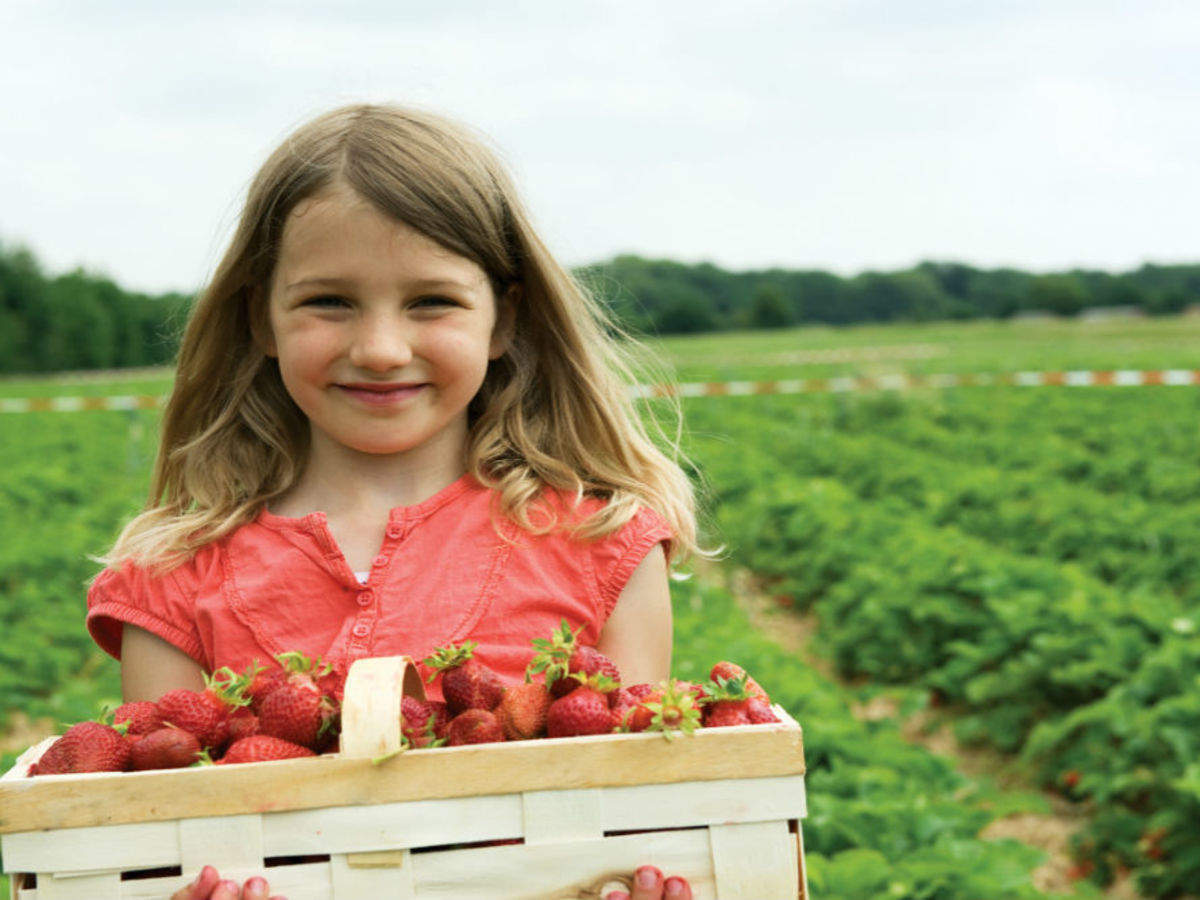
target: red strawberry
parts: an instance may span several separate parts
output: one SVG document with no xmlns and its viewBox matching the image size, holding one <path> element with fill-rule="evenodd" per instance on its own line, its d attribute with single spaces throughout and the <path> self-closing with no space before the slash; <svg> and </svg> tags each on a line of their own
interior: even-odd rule
<svg viewBox="0 0 1200 900">
<path fill-rule="evenodd" d="M 233 711 L 230 715 L 228 721 L 229 738 L 228 743 L 236 741 L 259 733 L 259 721 L 257 716 L 250 707 L 242 707 Z"/>
<path fill-rule="evenodd" d="M 662 731 L 669 740 L 674 730 L 690 733 L 700 725 L 701 713 L 692 688 L 697 687 L 689 682 L 672 679 L 664 683 L 663 687 L 649 695 L 642 701 L 642 706 L 649 714 L 649 720 L 644 729 L 650 731 Z M 638 724 L 643 714 L 639 714 Z"/>
<path fill-rule="evenodd" d="M 264 697 L 259 704 L 258 721 L 258 734 L 275 737 L 316 751 L 325 744 L 331 731 L 335 730 L 339 710 L 336 701 L 324 695 L 316 683 L 314 669 L 318 665 L 297 651 L 278 655 L 277 659 L 289 669 L 288 679 Z M 327 669 L 318 674 L 329 674 Z"/>
<path fill-rule="evenodd" d="M 539 737 L 545 734 L 547 713 L 551 698 L 545 684 L 540 682 L 526 682 L 508 687 L 500 703 L 495 710 L 507 740 L 525 740 Z"/>
<path fill-rule="evenodd" d="M 582 674 L 586 675 L 603 674 L 619 684 L 621 676 L 616 665 L 607 656 L 591 646 L 581 645 L 575 649 L 568 662 L 566 675 Z M 568 677 L 555 680 L 549 688 L 556 697 L 565 695 L 576 688 L 577 682 Z"/>
<path fill-rule="evenodd" d="M 602 674 L 581 676 L 569 676 L 580 682 L 575 689 L 550 703 L 547 713 L 547 735 L 553 738 L 608 733 L 614 729 L 607 694 L 615 689 L 615 684 Z"/>
<path fill-rule="evenodd" d="M 710 678 L 715 684 L 722 678 L 729 680 L 739 677 L 745 677 L 747 693 L 751 696 L 756 696 L 765 703 L 770 704 L 770 698 L 760 685 L 747 673 L 745 669 L 735 663 L 727 661 L 720 661 L 713 666 L 710 672 Z"/>
<path fill-rule="evenodd" d="M 319 674 L 315 676 L 316 683 L 323 694 L 330 697 L 336 701 L 339 707 L 344 698 L 344 685 L 347 676 L 345 672 L 331 664 L 327 664 L 327 671 L 323 674 Z"/>
<path fill-rule="evenodd" d="M 445 746 L 447 730 L 450 718 L 445 703 L 434 701 L 424 701 L 405 695 L 402 699 L 402 732 L 413 748 Z"/>
<path fill-rule="evenodd" d="M 749 693 L 748 676 L 742 675 L 727 679 L 718 675 L 717 683 L 707 686 L 705 693 L 707 701 L 703 713 L 703 723 L 705 727 L 717 727 L 761 723 L 778 721 L 768 704 L 761 700 L 759 695 Z"/>
<path fill-rule="evenodd" d="M 640 701 L 632 692 L 624 688 L 619 688 L 608 695 L 612 723 L 615 730 L 624 731 L 631 731 L 630 723 L 632 719 L 632 714 L 638 707 Z"/>
<path fill-rule="evenodd" d="M 260 664 L 256 658 L 254 662 L 242 676 L 244 686 L 243 693 L 250 701 L 251 708 L 257 713 L 259 705 L 266 696 L 277 687 L 287 680 L 288 671 L 281 667 L 268 667 Z"/>
<path fill-rule="evenodd" d="M 126 722 L 128 726 L 126 735 L 142 735 L 161 728 L 163 724 L 155 703 L 150 701 L 132 701 L 117 707 L 113 714 L 114 725 Z"/>
<path fill-rule="evenodd" d="M 268 761 L 313 756 L 317 755 L 310 749 L 285 740 L 267 735 L 260 734 L 240 739 L 233 743 L 218 764 L 230 764 Z"/>
<path fill-rule="evenodd" d="M 221 747 L 228 739 L 228 717 L 236 706 L 226 699 L 220 688 L 213 694 L 214 682 L 206 676 L 209 686 L 203 693 L 180 688 L 168 691 L 159 698 L 156 705 L 164 724 L 172 724 L 195 735 L 203 747 L 215 749 Z"/>
<path fill-rule="evenodd" d="M 85 772 L 126 771 L 129 766 L 131 746 L 120 731 L 97 721 L 85 721 L 73 725 L 45 751 L 39 760 L 32 765 L 29 772 L 29 776 Z"/>
<path fill-rule="evenodd" d="M 460 713 L 449 722 L 447 733 L 449 745 L 453 746 L 482 743 L 504 741 L 505 737 L 500 722 L 491 711 L 478 708 L 471 708 Z"/>
<path fill-rule="evenodd" d="M 187 767 L 196 762 L 201 749 L 198 739 L 192 734 L 177 727 L 168 725 L 143 736 L 131 750 L 130 763 L 133 770 L 163 769 Z"/>
<path fill-rule="evenodd" d="M 643 700 L 646 696 L 655 691 L 655 686 L 648 683 L 639 683 L 624 688 L 639 701 Z"/>
<path fill-rule="evenodd" d="M 553 633 L 549 639 L 536 639 L 531 642 L 538 651 L 527 666 L 527 677 L 544 671 L 547 685 L 554 697 L 558 698 L 574 690 L 579 682 L 568 677 L 573 674 L 590 675 L 603 674 L 619 684 L 621 674 L 613 661 L 594 647 L 579 644 L 578 635 L 584 628 L 571 630 L 567 621 L 562 619 L 559 630 Z"/>
<path fill-rule="evenodd" d="M 434 671 L 427 681 L 432 682 L 440 671 L 442 678 L 442 692 L 449 711 L 456 715 L 468 709 L 494 710 L 501 700 L 504 692 L 504 684 L 496 674 L 472 657 L 478 642 L 468 641 L 460 645 L 453 645 L 435 649 L 434 653 L 423 661 Z"/>
</svg>

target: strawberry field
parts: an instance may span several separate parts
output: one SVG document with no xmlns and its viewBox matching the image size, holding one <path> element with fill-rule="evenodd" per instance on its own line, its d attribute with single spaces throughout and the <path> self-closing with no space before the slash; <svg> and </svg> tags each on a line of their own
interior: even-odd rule
<svg viewBox="0 0 1200 900">
<path fill-rule="evenodd" d="M 987 823 L 1016 811 L 1045 810 L 1041 794 L 1007 790 L 958 774 L 948 761 L 904 741 L 896 720 L 860 721 L 850 710 L 877 685 L 897 685 L 950 718 L 963 740 L 984 742 L 1020 759 L 1034 781 L 1085 804 L 1091 815 L 1077 844 L 1078 872 L 1102 882 L 1129 869 L 1145 896 L 1179 897 L 1200 879 L 1200 633 L 1200 452 L 1194 439 L 1200 396 L 1195 388 L 968 388 L 906 394 L 699 398 L 684 401 L 687 449 L 710 490 L 707 532 L 729 545 L 732 564 L 749 568 L 819 626 L 812 646 L 857 687 L 834 683 L 753 628 L 732 596 L 708 580 L 673 585 L 676 637 L 675 676 L 698 679 L 715 658 L 740 661 L 804 727 L 810 807 L 805 833 L 814 897 L 1009 898 L 1042 896 L 1030 884 L 1041 854 L 1022 844 L 979 838 Z M 5 769 L 23 747 L 120 699 L 119 667 L 96 648 L 84 630 L 85 583 L 98 568 L 87 556 L 103 550 L 144 497 L 159 419 L 155 412 L 38 413 L 0 416 L 0 524 L 0 607 L 8 639 L 0 644 Z M 1179 320 L 1105 327 L 1055 324 L 1049 333 L 986 325 L 811 330 L 673 340 L 664 346 L 679 379 L 801 377 L 857 372 L 1195 366 L 1200 325 Z M 164 393 L 166 382 L 64 384 L 0 382 L 0 396 Z M 1097 890 L 1081 879 L 1077 896 Z"/>
</svg>

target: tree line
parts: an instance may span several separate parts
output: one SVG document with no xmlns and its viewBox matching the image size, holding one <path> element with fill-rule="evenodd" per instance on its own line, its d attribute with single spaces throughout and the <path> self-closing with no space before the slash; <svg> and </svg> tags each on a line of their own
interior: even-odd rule
<svg viewBox="0 0 1200 900">
<path fill-rule="evenodd" d="M 867 271 L 849 278 L 818 270 L 726 271 L 710 263 L 689 264 L 622 254 L 609 261 L 577 269 L 575 274 L 612 309 L 621 324 L 638 334 L 670 334 L 801 325 L 1010 317 L 1034 311 L 1070 317 L 1090 307 L 1134 307 L 1150 315 L 1174 314 L 1200 302 L 1200 265 L 1145 265 L 1126 273 L 1080 270 L 1040 275 L 1010 268 L 986 270 L 955 262 L 923 262 L 911 269 L 889 272 Z M 78 268 L 60 275 L 47 275 L 29 248 L 0 245 L 0 373 L 25 373 L 165 364 L 171 362 L 193 296 L 181 293 L 152 295 L 124 290 L 108 277 Z"/>
</svg>

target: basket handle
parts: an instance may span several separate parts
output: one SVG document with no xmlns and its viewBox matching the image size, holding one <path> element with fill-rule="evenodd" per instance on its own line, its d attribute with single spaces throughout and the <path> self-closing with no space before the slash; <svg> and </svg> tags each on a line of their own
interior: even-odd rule
<svg viewBox="0 0 1200 900">
<path fill-rule="evenodd" d="M 351 664 L 345 681 L 341 713 L 341 735 L 340 756 L 351 758 L 375 758 L 401 751 L 402 697 L 408 695 L 424 701 L 425 693 L 420 676 L 411 658 L 406 656 L 361 658 Z"/>
</svg>

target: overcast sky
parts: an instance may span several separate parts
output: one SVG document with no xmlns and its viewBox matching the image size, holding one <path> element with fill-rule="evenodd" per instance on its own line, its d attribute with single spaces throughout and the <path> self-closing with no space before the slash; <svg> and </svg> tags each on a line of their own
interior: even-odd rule
<svg viewBox="0 0 1200 900">
<path fill-rule="evenodd" d="M 828 268 L 845 274 L 942 259 L 1043 270 L 1082 266 L 1113 270 L 1200 259 L 1200 7 L 1190 0 L 1123 2 L 931 2 L 927 0 L 784 2 L 402 2 L 40 2 L 5 0 L 1 5 L 0 242 L 28 244 L 52 274 L 80 264 L 139 291 L 196 290 L 209 275 L 228 240 L 251 175 L 282 137 L 303 120 L 334 105 L 362 100 L 410 102 L 447 113 L 485 132 L 504 155 L 547 242 L 569 266 L 626 252 L 741 268 Z"/>
</svg>

